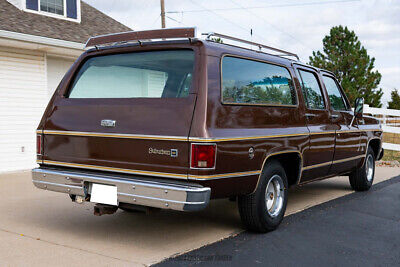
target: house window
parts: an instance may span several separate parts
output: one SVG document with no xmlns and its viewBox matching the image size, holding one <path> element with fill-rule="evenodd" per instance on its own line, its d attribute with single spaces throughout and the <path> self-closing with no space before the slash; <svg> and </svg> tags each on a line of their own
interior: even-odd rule
<svg viewBox="0 0 400 267">
<path fill-rule="evenodd" d="M 80 23 L 80 8 L 81 0 L 26 0 L 25 10 L 31 12 L 37 12 L 43 15 L 52 17 L 63 18 L 70 20 L 76 20 Z"/>
<path fill-rule="evenodd" d="M 60 15 L 64 15 L 64 0 L 40 0 L 40 11 L 42 11 L 56 14 Z"/>
</svg>

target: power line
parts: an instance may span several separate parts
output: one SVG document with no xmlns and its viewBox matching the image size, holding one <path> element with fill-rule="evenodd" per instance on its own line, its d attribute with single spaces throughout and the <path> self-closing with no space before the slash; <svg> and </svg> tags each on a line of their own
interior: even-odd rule
<svg viewBox="0 0 400 267">
<path fill-rule="evenodd" d="M 243 27 L 243 26 L 228 19 L 220 15 L 214 11 L 210 9 L 205 8 L 205 7 L 200 4 L 193 1 L 194 0 L 189 0 L 195 5 L 197 5 L 199 6 L 205 10 L 215 15 L 219 18 L 241 29 L 248 33 L 251 33 L 253 36 L 251 29 L 249 28 Z M 253 34 L 256 36 L 261 40 L 266 41 L 263 36 L 257 34 Z"/>
<path fill-rule="evenodd" d="M 232 21 L 226 18 L 225 18 L 214 11 L 210 9 L 205 8 L 205 7 L 200 4 L 193 1 L 193 0 L 189 0 L 195 5 L 197 5 L 207 11 L 215 15 L 219 18 L 222 19 L 227 22 L 251 34 L 251 38 L 254 35 L 258 37 L 258 38 L 264 42 L 267 42 L 262 35 L 254 34 L 253 30 L 250 28 L 243 27 L 243 26 Z"/>
<path fill-rule="evenodd" d="M 262 9 L 267 8 L 288 7 L 305 6 L 318 5 L 322 5 L 340 3 L 360 2 L 362 0 L 332 0 L 334 1 L 316 2 L 309 2 L 297 3 L 279 4 L 275 4 L 263 6 L 258 6 L 246 7 L 246 9 Z M 240 10 L 244 8 L 242 7 L 238 7 L 236 8 L 229 8 L 203 9 L 184 10 L 180 11 L 169 11 L 165 13 L 191 13 L 200 12 L 221 11 L 229 11 Z"/>
<path fill-rule="evenodd" d="M 166 15 L 166 19 L 167 18 L 173 21 L 179 23 L 177 24 L 186 25 L 180 21 L 177 20 L 171 17 Z"/>
<path fill-rule="evenodd" d="M 183 18 L 180 20 L 182 21 L 180 21 L 171 17 L 167 15 L 166 14 L 166 18 L 167 18 L 179 24 L 185 26 L 189 26 L 187 25 L 186 24 L 182 22 Z M 197 28 L 200 32 L 200 27 L 197 26 Z"/>
<path fill-rule="evenodd" d="M 152 28 L 156 22 L 160 19 L 160 15 L 157 15 L 157 17 L 150 25 L 152 26 L 149 28 Z"/>
<path fill-rule="evenodd" d="M 242 26 L 241 25 L 229 20 L 229 19 L 224 18 L 224 17 L 219 15 L 219 14 L 214 11 L 210 9 L 208 9 L 203 6 L 199 3 L 194 2 L 196 1 L 190 0 L 194 5 L 198 5 L 199 6 L 204 10 L 209 12 L 213 14 L 227 22 L 231 24 L 237 26 L 235 27 L 242 28 L 240 29 L 247 31 L 245 32 L 250 32 L 249 29 L 246 28 Z"/>
<path fill-rule="evenodd" d="M 308 49 L 310 49 L 312 52 L 313 49 L 309 47 L 304 43 L 300 40 L 295 37 L 289 33 L 283 30 L 271 23 L 261 16 L 260 16 L 252 11 L 245 7 L 244 7 L 238 3 L 233 0 L 230 0 L 232 3 L 238 6 L 242 9 L 250 13 L 250 14 L 259 18 L 272 27 L 281 32 L 285 34 L 294 40 L 298 42 L 302 45 Z"/>
</svg>

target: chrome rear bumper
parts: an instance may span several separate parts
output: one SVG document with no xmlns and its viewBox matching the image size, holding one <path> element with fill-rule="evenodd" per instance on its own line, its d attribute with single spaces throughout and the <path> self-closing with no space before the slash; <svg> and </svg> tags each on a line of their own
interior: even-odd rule
<svg viewBox="0 0 400 267">
<path fill-rule="evenodd" d="M 32 169 L 32 177 L 33 183 L 37 188 L 85 197 L 89 197 L 92 183 L 109 185 L 113 185 L 117 187 L 118 202 L 167 209 L 190 211 L 194 211 L 204 209 L 208 204 L 210 197 L 211 189 L 207 187 L 191 184 L 166 182 L 136 178 L 126 177 L 116 175 L 96 174 L 77 171 L 70 171 L 41 168 Z"/>
</svg>

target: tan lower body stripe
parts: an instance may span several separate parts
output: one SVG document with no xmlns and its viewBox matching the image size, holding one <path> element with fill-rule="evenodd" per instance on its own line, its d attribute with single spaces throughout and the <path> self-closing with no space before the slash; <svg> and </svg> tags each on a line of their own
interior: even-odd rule
<svg viewBox="0 0 400 267">
<path fill-rule="evenodd" d="M 93 165 L 89 165 L 73 163 L 61 162 L 57 161 L 43 160 L 43 163 L 41 160 L 37 160 L 37 164 L 44 164 L 60 166 L 73 167 L 88 169 L 97 170 L 108 171 L 112 171 L 122 173 L 134 174 L 161 177 L 171 178 L 186 179 L 188 178 L 194 180 L 206 180 L 226 178 L 230 178 L 243 176 L 258 175 L 262 172 L 258 170 L 254 171 L 241 172 L 209 175 L 192 175 L 180 174 L 157 172 L 145 171 L 139 170 L 123 169 L 119 168 L 107 167 Z"/>
<path fill-rule="evenodd" d="M 256 170 L 258 171 L 237 172 L 235 173 L 230 173 L 211 175 L 189 175 L 189 179 L 194 180 L 209 180 L 216 179 L 229 178 L 245 176 L 258 175 L 262 172 L 260 171 Z"/>
<path fill-rule="evenodd" d="M 360 158 L 364 158 L 366 156 L 364 155 L 361 155 L 357 156 L 344 159 L 332 161 L 322 163 L 313 165 L 308 165 L 310 166 L 303 167 L 303 170 L 306 170 L 321 167 L 329 165 L 331 165 L 348 161 L 355 160 Z"/>
<path fill-rule="evenodd" d="M 44 164 L 61 166 L 74 167 L 96 170 L 108 171 L 112 171 L 122 173 L 134 174 L 151 176 L 160 177 L 175 178 L 179 179 L 200 180 L 207 180 L 238 177 L 244 176 L 259 175 L 261 172 L 261 170 L 241 172 L 229 173 L 210 175 L 191 175 L 170 173 L 156 172 L 137 170 L 126 169 L 100 166 L 61 162 L 57 161 L 42 160 L 37 160 L 37 164 Z M 303 171 L 311 169 L 344 162 L 354 160 L 365 157 L 365 155 L 360 155 L 358 156 L 352 157 L 344 159 L 326 162 L 318 164 L 306 166 L 302 168 Z"/>
<path fill-rule="evenodd" d="M 44 165 L 45 164 L 61 166 L 74 167 L 89 169 L 107 171 L 112 171 L 122 173 L 136 174 L 141 175 L 154 176 L 171 178 L 186 179 L 187 179 L 187 175 L 185 174 L 177 174 L 171 173 L 155 172 L 138 170 L 124 169 L 120 168 L 106 167 L 93 165 L 89 165 L 73 163 L 60 162 L 56 161 L 43 160 Z"/>
</svg>

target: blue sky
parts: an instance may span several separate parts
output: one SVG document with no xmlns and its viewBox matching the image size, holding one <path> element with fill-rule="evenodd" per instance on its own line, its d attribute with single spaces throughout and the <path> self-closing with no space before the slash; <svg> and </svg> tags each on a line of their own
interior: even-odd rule
<svg viewBox="0 0 400 267">
<path fill-rule="evenodd" d="M 322 50 L 322 38 L 328 34 L 331 26 L 344 25 L 355 31 L 363 45 L 367 48 L 369 55 L 376 58 L 375 67 L 382 75 L 381 87 L 385 93 L 383 99 L 384 106 L 390 98 L 390 93 L 393 88 L 400 88 L 400 0 L 266 0 L 165 0 L 167 15 L 166 23 L 168 27 L 179 27 L 196 26 L 199 32 L 219 32 L 263 43 L 293 52 L 298 54 L 302 62 L 307 62 L 313 50 Z M 135 30 L 160 28 L 160 0 L 84 0 L 88 3 Z M 250 35 L 250 29 L 253 29 L 253 36 Z"/>
</svg>

